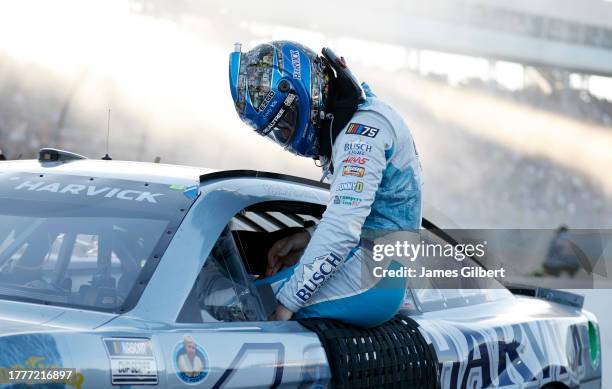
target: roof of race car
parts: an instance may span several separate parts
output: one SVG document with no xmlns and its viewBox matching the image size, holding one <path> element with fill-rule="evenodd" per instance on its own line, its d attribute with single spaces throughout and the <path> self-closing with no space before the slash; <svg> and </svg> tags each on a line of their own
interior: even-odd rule
<svg viewBox="0 0 612 389">
<path fill-rule="evenodd" d="M 189 166 L 114 160 L 105 160 L 84 159 L 62 162 L 41 162 L 37 160 L 0 161 L 0 170 L 5 172 L 12 171 L 35 173 L 78 175 L 83 176 L 93 175 L 106 178 L 132 180 L 171 185 L 175 184 L 189 186 L 198 184 L 200 175 L 211 173 L 216 170 Z"/>
<path fill-rule="evenodd" d="M 328 188 L 328 184 L 324 184 L 308 179 L 281 174 L 246 170 L 234 170 L 220 171 L 212 169 L 191 166 L 168 164 L 114 160 L 100 160 L 87 158 L 58 162 L 42 162 L 38 160 L 16 160 L 0 161 L 0 171 L 6 172 L 10 171 L 34 173 L 46 173 L 67 174 L 83 176 L 94 175 L 98 177 L 139 181 L 162 184 L 191 186 L 200 184 L 208 180 L 217 179 L 242 177 L 265 178 L 272 178 L 301 183 L 324 188 Z M 437 228 L 430 220 L 423 218 L 423 226 L 428 229 Z M 454 240 L 445 234 L 445 239 Z"/>
</svg>

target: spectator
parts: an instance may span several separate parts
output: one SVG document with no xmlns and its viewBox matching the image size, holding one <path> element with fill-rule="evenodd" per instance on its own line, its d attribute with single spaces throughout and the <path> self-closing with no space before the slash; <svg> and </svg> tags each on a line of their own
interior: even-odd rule
<svg viewBox="0 0 612 389">
<path fill-rule="evenodd" d="M 573 278 L 580 267 L 580 264 L 578 259 L 572 248 L 572 243 L 569 234 L 567 226 L 563 225 L 557 229 L 556 234 L 550 244 L 543 266 L 544 274 L 558 277 L 564 273 L 568 274 Z"/>
</svg>

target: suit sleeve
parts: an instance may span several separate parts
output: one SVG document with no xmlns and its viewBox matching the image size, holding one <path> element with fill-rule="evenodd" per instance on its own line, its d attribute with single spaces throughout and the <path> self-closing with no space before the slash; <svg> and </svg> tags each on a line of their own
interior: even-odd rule
<svg viewBox="0 0 612 389">
<path fill-rule="evenodd" d="M 330 199 L 327 208 L 295 270 L 292 277 L 285 283 L 277 295 L 278 299 L 285 307 L 294 312 L 307 305 L 320 288 L 328 281 L 339 268 L 344 265 L 354 248 L 358 246 L 364 221 L 370 213 L 372 204 L 386 167 L 387 155 L 393 144 L 393 132 L 388 122 L 379 114 L 372 112 L 358 112 L 337 138 L 334 144 L 332 157 L 334 168 L 330 189 Z"/>
</svg>

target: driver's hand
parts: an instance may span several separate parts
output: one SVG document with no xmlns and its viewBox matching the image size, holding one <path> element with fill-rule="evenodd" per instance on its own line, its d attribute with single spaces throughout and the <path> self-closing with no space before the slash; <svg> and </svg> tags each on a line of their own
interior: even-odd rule
<svg viewBox="0 0 612 389">
<path fill-rule="evenodd" d="M 293 315 L 293 312 L 288 309 L 281 304 L 279 303 L 274 313 L 270 315 L 269 320 L 272 321 L 285 321 L 290 320 Z"/>
<path fill-rule="evenodd" d="M 283 268 L 291 266 L 298 262 L 303 251 L 307 245 L 310 239 L 310 234 L 306 231 L 302 231 L 281 239 L 274 243 L 268 252 L 267 263 L 266 276 L 270 276 L 275 274 Z"/>
</svg>

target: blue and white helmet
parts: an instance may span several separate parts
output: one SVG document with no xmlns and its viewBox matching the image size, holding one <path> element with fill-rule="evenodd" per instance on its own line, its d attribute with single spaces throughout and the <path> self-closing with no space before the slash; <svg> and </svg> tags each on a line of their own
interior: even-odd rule
<svg viewBox="0 0 612 389">
<path fill-rule="evenodd" d="M 262 44 L 245 53 L 241 52 L 240 44 L 236 44 L 235 50 L 230 54 L 229 73 L 231 92 L 237 112 L 241 119 L 260 134 L 269 138 L 294 153 L 302 156 L 315 158 L 319 156 L 317 134 L 323 114 L 328 85 L 327 63 L 313 51 L 300 44 L 289 41 L 274 41 L 269 43 Z"/>
</svg>

